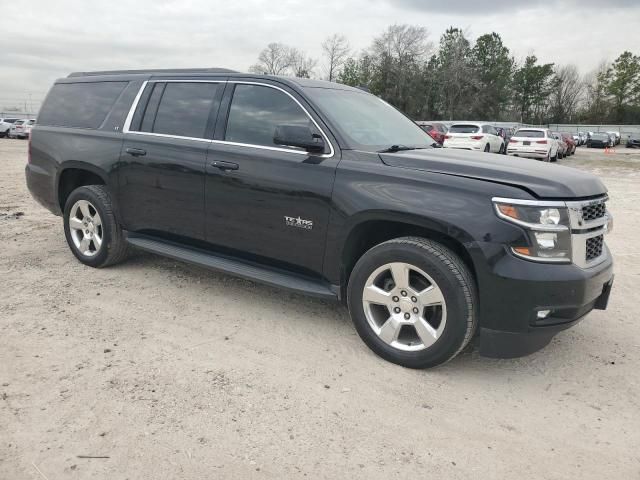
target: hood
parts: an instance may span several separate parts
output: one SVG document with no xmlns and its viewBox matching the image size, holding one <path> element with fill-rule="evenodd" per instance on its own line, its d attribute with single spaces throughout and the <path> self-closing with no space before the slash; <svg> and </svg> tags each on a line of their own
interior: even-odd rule
<svg viewBox="0 0 640 480">
<path fill-rule="evenodd" d="M 471 178 L 523 188 L 539 198 L 571 198 L 597 196 L 606 193 L 606 188 L 599 178 L 594 175 L 575 169 L 561 166 L 555 163 L 549 163 L 518 157 L 450 149 L 449 148 L 402 151 L 395 153 L 379 153 L 382 162 L 389 166 L 413 169 L 428 172 Z"/>
</svg>

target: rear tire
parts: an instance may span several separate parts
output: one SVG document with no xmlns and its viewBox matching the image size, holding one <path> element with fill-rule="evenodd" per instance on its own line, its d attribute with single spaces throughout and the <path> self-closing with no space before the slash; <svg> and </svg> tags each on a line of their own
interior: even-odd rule
<svg viewBox="0 0 640 480">
<path fill-rule="evenodd" d="M 69 196 L 66 202 L 63 216 L 65 236 L 68 244 L 72 252 L 81 263 L 96 268 L 104 267 L 118 263 L 126 258 L 128 251 L 128 246 L 122 230 L 115 217 L 109 193 L 104 185 L 92 185 L 77 188 Z"/>
<path fill-rule="evenodd" d="M 363 341 L 377 354 L 388 361 L 410 368 L 428 368 L 447 362 L 467 346 L 475 331 L 477 322 L 476 314 L 477 296 L 472 275 L 460 258 L 441 244 L 420 237 L 403 237 L 384 242 L 367 251 L 357 262 L 352 272 L 347 289 L 347 302 L 354 325 Z"/>
<path fill-rule="evenodd" d="M 488 144 L 487 143 L 484 149 L 485 154 L 486 153 L 490 153 L 490 145 Z"/>
</svg>

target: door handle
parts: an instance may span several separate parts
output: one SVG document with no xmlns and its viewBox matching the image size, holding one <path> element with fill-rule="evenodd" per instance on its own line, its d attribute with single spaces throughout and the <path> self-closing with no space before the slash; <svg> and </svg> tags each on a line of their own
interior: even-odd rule
<svg viewBox="0 0 640 480">
<path fill-rule="evenodd" d="M 130 148 L 126 148 L 126 153 L 135 157 L 141 156 L 145 156 L 147 152 L 145 150 L 137 148 L 133 148 L 129 147 Z"/>
<path fill-rule="evenodd" d="M 224 161 L 214 161 L 210 163 L 211 166 L 219 169 L 224 171 L 225 170 L 238 170 L 240 166 L 236 163 Z"/>
</svg>

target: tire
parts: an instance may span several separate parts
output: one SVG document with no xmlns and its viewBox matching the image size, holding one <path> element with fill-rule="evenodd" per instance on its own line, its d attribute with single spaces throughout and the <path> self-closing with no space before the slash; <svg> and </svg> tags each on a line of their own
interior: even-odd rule
<svg viewBox="0 0 640 480">
<path fill-rule="evenodd" d="M 429 368 L 449 361 L 468 345 L 475 331 L 477 323 L 476 305 L 477 299 L 474 280 L 469 270 L 457 255 L 439 243 L 419 237 L 402 237 L 379 244 L 368 251 L 358 260 L 352 272 L 347 289 L 347 302 L 353 323 L 362 340 L 379 356 L 393 363 L 410 368 Z M 395 277 L 407 279 L 395 283 Z M 398 274 L 392 273 L 391 265 Z"/>
<path fill-rule="evenodd" d="M 486 153 L 490 153 L 490 144 L 486 144 L 485 149 L 484 147 L 484 152 Z"/>
<path fill-rule="evenodd" d="M 547 162 L 547 163 L 555 161 L 554 158 L 556 157 L 551 157 L 550 154 L 550 150 L 549 152 L 545 158 L 544 157 L 543 162 Z"/>
<path fill-rule="evenodd" d="M 128 251 L 128 246 L 122 230 L 115 217 L 109 193 L 104 185 L 92 185 L 77 188 L 69 196 L 66 202 L 63 216 L 65 236 L 68 244 L 72 252 L 81 263 L 96 268 L 104 267 L 118 263 L 126 258 Z M 85 219 L 92 219 L 87 224 L 83 223 Z M 86 215 L 84 208 L 88 208 L 89 216 Z M 87 239 L 91 239 L 84 243 L 82 242 Z"/>
</svg>

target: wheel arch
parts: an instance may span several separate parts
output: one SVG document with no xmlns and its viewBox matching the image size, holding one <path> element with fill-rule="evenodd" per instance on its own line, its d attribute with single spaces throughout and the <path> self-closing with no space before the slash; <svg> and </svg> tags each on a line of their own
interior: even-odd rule
<svg viewBox="0 0 640 480">
<path fill-rule="evenodd" d="M 65 203 L 72 191 L 81 186 L 94 185 L 108 185 L 107 175 L 104 171 L 88 162 L 80 161 L 68 161 L 61 164 L 58 170 L 55 185 L 55 197 L 59 205 L 62 212 L 64 212 Z"/>
<path fill-rule="evenodd" d="M 379 244 L 394 238 L 409 236 L 417 236 L 435 241 L 447 247 L 459 256 L 472 273 L 475 282 L 477 283 L 476 271 L 472 258 L 465 244 L 474 241 L 469 233 L 459 228 L 447 223 L 409 214 L 371 212 L 361 216 L 350 225 L 339 250 L 341 269 L 341 299 L 346 298 L 346 288 L 352 271 L 359 258 L 371 248 Z"/>
</svg>

